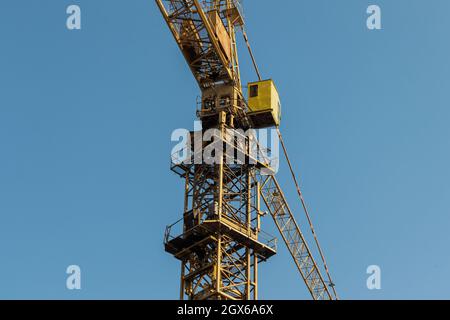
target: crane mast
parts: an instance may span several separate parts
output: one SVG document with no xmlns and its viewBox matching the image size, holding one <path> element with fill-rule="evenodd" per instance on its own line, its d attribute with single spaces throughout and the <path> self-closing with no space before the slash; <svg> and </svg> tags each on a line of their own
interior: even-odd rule
<svg viewBox="0 0 450 320">
<path fill-rule="evenodd" d="M 246 160 L 255 161 L 233 162 L 226 161 L 226 154 L 219 154 L 220 162 L 209 164 L 196 161 L 200 155 L 195 143 L 187 146 L 191 161 L 172 161 L 171 170 L 183 178 L 185 188 L 183 218 L 165 229 L 165 250 L 181 261 L 180 299 L 199 300 L 213 299 L 240 300 L 258 300 L 258 265 L 276 254 L 277 239 L 261 230 L 261 219 L 267 211 L 271 215 L 311 294 L 314 299 L 331 299 L 336 298 L 329 289 L 330 284 L 325 281 L 315 260 L 277 182 L 269 162 L 264 159 L 252 159 L 253 136 L 237 136 L 236 131 L 263 127 L 267 121 L 267 113 L 251 112 L 243 95 L 236 41 L 236 30 L 243 27 L 244 22 L 239 0 L 155 0 L 201 90 L 201 107 L 196 113 L 202 124 L 201 129 L 191 133 L 191 138 L 205 149 L 218 142 L 232 150 L 232 154 L 242 154 Z M 216 130 L 212 142 L 206 142 L 201 138 L 210 129 Z"/>
</svg>

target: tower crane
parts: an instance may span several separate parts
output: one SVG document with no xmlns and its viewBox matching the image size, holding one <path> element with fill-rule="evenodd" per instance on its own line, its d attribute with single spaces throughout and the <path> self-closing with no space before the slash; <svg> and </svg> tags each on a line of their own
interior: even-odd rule
<svg viewBox="0 0 450 320">
<path fill-rule="evenodd" d="M 245 161 L 236 163 L 225 161 L 225 155 L 221 154 L 219 163 L 209 164 L 193 161 L 172 161 L 171 170 L 184 179 L 184 209 L 182 219 L 166 228 L 164 239 L 165 250 L 181 262 L 180 299 L 199 300 L 213 299 L 226 300 L 258 300 L 258 265 L 276 254 L 277 239 L 261 231 L 261 218 L 267 214 L 271 216 L 307 287 L 314 300 L 334 300 L 338 297 L 289 158 L 279 128 L 281 116 L 281 103 L 273 80 L 262 80 L 247 37 L 241 3 L 237 0 L 155 0 L 158 7 L 201 90 L 201 102 L 197 115 L 203 125 L 200 131 L 190 133 L 193 138 L 209 129 L 216 129 L 215 141 L 232 148 L 233 153 L 244 155 Z M 312 252 L 277 181 L 270 161 L 253 157 L 254 135 L 244 135 L 236 139 L 235 132 L 239 130 L 252 130 L 276 127 L 287 160 L 321 258 L 321 265 L 314 258 Z M 244 95 L 241 80 L 236 37 L 238 32 L 242 32 L 259 80 L 248 84 L 248 99 Z M 190 159 L 194 160 L 198 152 L 194 146 L 188 144 Z M 324 269 L 327 277 L 322 276 Z M 207 142 L 201 141 L 204 147 Z"/>
</svg>

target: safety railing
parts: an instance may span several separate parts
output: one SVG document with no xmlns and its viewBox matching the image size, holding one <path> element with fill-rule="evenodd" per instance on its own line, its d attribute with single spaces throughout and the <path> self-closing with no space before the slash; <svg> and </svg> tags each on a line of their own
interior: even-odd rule
<svg viewBox="0 0 450 320">
<path fill-rule="evenodd" d="M 244 234 L 253 240 L 257 241 L 270 248 L 276 251 L 277 249 L 277 243 L 278 239 L 268 233 L 261 230 L 257 232 L 253 229 L 249 229 L 245 226 L 224 216 L 222 221 L 229 227 Z M 186 217 L 185 217 L 166 227 L 164 238 L 164 244 L 168 244 L 173 240 L 182 237 L 187 234 L 191 231 L 200 227 L 201 228 L 203 223 L 210 220 L 205 219 L 201 219 L 199 224 L 188 229 L 185 226 L 184 220 L 185 222 Z M 227 224 L 227 221 L 231 222 L 234 225 Z"/>
</svg>

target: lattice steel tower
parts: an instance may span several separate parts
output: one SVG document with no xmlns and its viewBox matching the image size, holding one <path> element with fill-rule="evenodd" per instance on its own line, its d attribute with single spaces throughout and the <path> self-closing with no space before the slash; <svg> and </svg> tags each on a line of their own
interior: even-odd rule
<svg viewBox="0 0 450 320">
<path fill-rule="evenodd" d="M 180 298 L 196 300 L 211 299 L 228 299 L 249 300 L 258 298 L 258 264 L 276 254 L 276 239 L 261 231 L 262 204 L 273 217 L 313 297 L 320 299 L 332 298 L 328 287 L 324 281 L 298 226 L 273 175 L 261 175 L 261 170 L 271 173 L 270 162 L 254 156 L 255 138 L 251 135 L 241 135 L 237 133 L 253 129 L 279 125 L 279 120 L 272 106 L 265 110 L 250 110 L 242 91 L 236 42 L 236 29 L 243 29 L 243 19 L 239 1 L 233 0 L 155 0 L 199 86 L 202 94 L 197 113 L 203 129 L 191 133 L 193 143 L 188 146 L 189 161 L 173 161 L 171 169 L 184 179 L 185 190 L 183 219 L 165 229 L 165 249 L 182 262 Z M 218 143 L 228 152 L 218 154 L 213 152 L 211 156 L 220 160 L 211 165 L 204 162 L 204 152 Z M 216 129 L 213 137 L 207 143 L 202 137 L 210 129 Z M 230 151 L 234 157 L 245 161 L 229 162 Z M 258 94 L 256 83 L 251 94 L 256 98 Z"/>
</svg>

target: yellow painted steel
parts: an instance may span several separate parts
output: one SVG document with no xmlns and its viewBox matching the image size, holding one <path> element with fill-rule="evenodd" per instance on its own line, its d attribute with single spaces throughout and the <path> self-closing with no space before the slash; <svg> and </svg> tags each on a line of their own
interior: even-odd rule
<svg viewBox="0 0 450 320">
<path fill-rule="evenodd" d="M 279 126 L 281 119 L 281 104 L 278 92 L 273 80 L 269 79 L 269 80 L 254 82 L 248 84 L 248 105 L 250 113 L 257 114 L 271 114 L 272 118 L 270 121 L 264 121 L 269 126 Z"/>
</svg>

